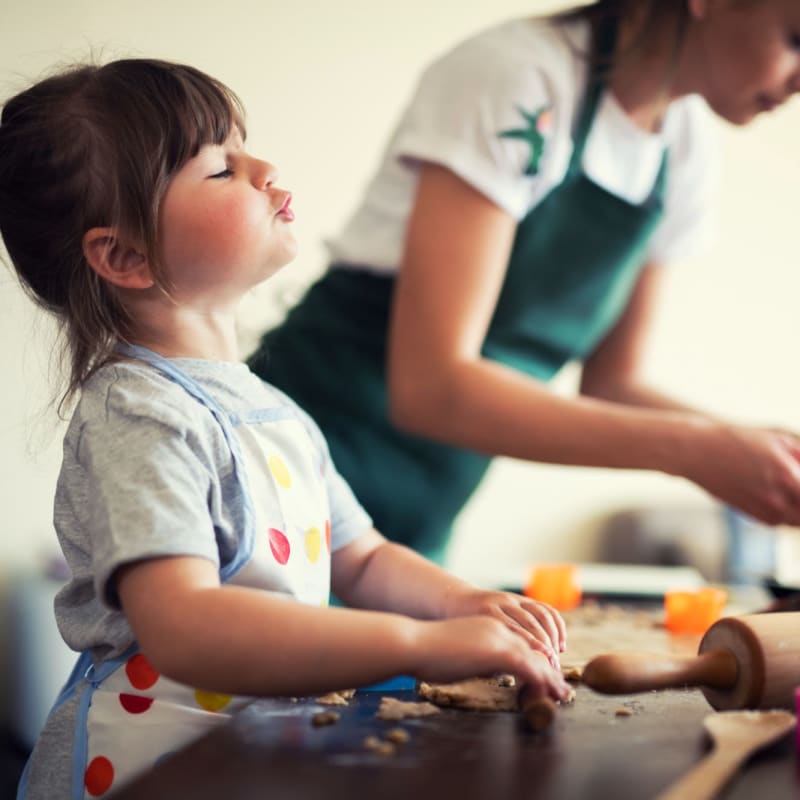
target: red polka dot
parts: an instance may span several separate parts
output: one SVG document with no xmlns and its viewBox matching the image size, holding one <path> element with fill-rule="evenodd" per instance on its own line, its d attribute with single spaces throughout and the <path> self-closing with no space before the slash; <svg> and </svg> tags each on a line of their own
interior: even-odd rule
<svg viewBox="0 0 800 800">
<path fill-rule="evenodd" d="M 139 690 L 145 690 L 150 688 L 156 683 L 160 676 L 153 668 L 143 654 L 136 654 L 129 659 L 125 667 L 125 671 L 132 686 Z"/>
<path fill-rule="evenodd" d="M 101 795 L 107 791 L 112 785 L 114 778 L 114 769 L 112 763 L 105 756 L 99 756 L 94 758 L 88 766 L 85 773 L 85 786 L 87 791 L 91 796 L 96 797 Z"/>
<path fill-rule="evenodd" d="M 270 547 L 273 555 L 280 565 L 284 565 L 288 562 L 290 555 L 290 543 L 286 536 L 280 531 L 270 527 L 269 532 Z"/>
<path fill-rule="evenodd" d="M 331 550 L 331 525 L 329 520 L 326 520 L 325 525 L 325 541 L 328 552 L 332 551 Z"/>
<path fill-rule="evenodd" d="M 122 706 L 128 713 L 135 714 L 143 713 L 149 709 L 153 702 L 153 698 L 124 693 L 119 694 L 119 701 Z"/>
</svg>

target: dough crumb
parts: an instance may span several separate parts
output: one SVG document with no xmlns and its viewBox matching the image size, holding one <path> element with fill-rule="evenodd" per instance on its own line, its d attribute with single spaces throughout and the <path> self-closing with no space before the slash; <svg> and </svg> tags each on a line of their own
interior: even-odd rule
<svg viewBox="0 0 800 800">
<path fill-rule="evenodd" d="M 578 683 L 582 681 L 582 674 L 583 670 L 580 666 L 572 665 L 562 665 L 562 675 L 566 681 Z"/>
<path fill-rule="evenodd" d="M 363 745 L 366 750 L 385 756 L 392 755 L 396 752 L 396 747 L 391 741 L 381 741 L 377 736 L 371 735 L 364 739 Z"/>
<path fill-rule="evenodd" d="M 340 718 L 340 713 L 333 711 L 324 711 L 322 712 L 318 712 L 313 715 L 311 719 L 312 725 L 316 727 L 331 725 L 337 722 Z"/>
<path fill-rule="evenodd" d="M 420 695 L 439 706 L 451 706 L 467 710 L 491 712 L 504 711 L 515 711 L 518 707 L 518 686 L 501 684 L 497 678 L 485 679 L 478 678 L 447 684 L 429 684 L 422 681 L 417 689 Z"/>
<path fill-rule="evenodd" d="M 406 744 L 410 739 L 410 734 L 403 728 L 397 727 L 389 730 L 385 735 L 385 739 L 395 744 Z"/>
<path fill-rule="evenodd" d="M 516 681 L 514 675 L 502 675 L 497 678 L 497 685 L 504 687 L 512 687 L 516 685 Z"/>
<path fill-rule="evenodd" d="M 380 706 L 376 716 L 381 719 L 395 721 L 406 718 L 421 717 L 441 712 L 440 709 L 428 702 L 411 702 L 401 701 L 388 697 L 382 697 Z"/>
<path fill-rule="evenodd" d="M 620 706 L 615 711 L 615 716 L 620 717 L 628 717 L 632 716 L 634 712 L 631 709 L 624 706 Z"/>
<path fill-rule="evenodd" d="M 316 702 L 323 705 L 340 706 L 346 706 L 355 693 L 355 689 L 348 689 L 332 692 L 315 698 Z"/>
</svg>

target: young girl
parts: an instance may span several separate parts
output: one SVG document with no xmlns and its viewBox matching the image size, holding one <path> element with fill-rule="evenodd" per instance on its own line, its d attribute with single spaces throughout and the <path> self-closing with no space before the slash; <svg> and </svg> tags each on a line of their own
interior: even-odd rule
<svg viewBox="0 0 800 800">
<path fill-rule="evenodd" d="M 235 315 L 241 296 L 289 262 L 295 254 L 290 193 L 277 187 L 275 168 L 247 153 L 242 113 L 236 97 L 221 83 L 189 67 L 149 60 L 121 60 L 102 67 L 81 66 L 38 83 L 6 103 L 0 123 L 0 230 L 15 270 L 34 298 L 61 320 L 72 365 L 67 397 L 80 395 L 68 430 L 55 504 L 55 524 L 73 576 L 55 602 L 60 631 L 80 657 L 40 736 L 20 785 L 19 798 L 98 797 L 221 721 L 254 696 L 306 694 L 378 681 L 400 672 L 439 681 L 507 670 L 554 699 L 567 694 L 554 654 L 564 646 L 564 623 L 550 607 L 508 594 L 477 590 L 380 536 L 336 471 L 317 427 L 289 399 L 261 381 L 236 359 Z M 355 609 L 326 608 L 330 588 Z"/>
<path fill-rule="evenodd" d="M 685 257 L 706 234 L 714 145 L 709 136 L 710 110 L 734 124 L 743 124 L 783 103 L 800 88 L 800 2 L 789 0 L 601 0 L 556 17 L 513 19 L 464 41 L 427 68 L 353 217 L 331 244 L 334 264 L 250 360 L 255 371 L 284 390 L 312 414 L 325 433 L 337 466 L 385 535 L 441 558 L 453 522 L 495 455 L 562 464 L 655 470 L 690 479 L 720 499 L 768 523 L 800 524 L 800 443 L 795 435 L 715 420 L 647 387 L 641 378 L 648 327 L 668 262 Z M 546 384 L 570 359 L 583 365 L 580 397 L 558 397 Z M 355 391 L 339 392 L 336 376 L 344 374 Z"/>
</svg>

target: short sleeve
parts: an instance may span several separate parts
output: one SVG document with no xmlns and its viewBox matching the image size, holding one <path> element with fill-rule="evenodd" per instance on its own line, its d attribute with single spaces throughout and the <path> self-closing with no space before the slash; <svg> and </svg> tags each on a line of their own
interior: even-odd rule
<svg viewBox="0 0 800 800">
<path fill-rule="evenodd" d="M 674 130 L 670 131 L 671 143 L 668 150 L 669 165 L 665 201 L 665 215 L 650 240 L 647 260 L 653 263 L 667 263 L 684 259 L 704 250 L 714 238 L 717 223 L 716 212 L 719 180 L 718 137 L 709 111 L 703 99 L 694 97 L 683 101 L 682 112 L 674 122 Z"/>
<path fill-rule="evenodd" d="M 529 209 L 531 195 L 536 193 L 536 183 L 541 180 L 543 162 L 548 158 L 547 145 L 554 121 L 553 97 L 543 72 L 528 60 L 497 52 L 489 42 L 472 41 L 430 66 L 422 77 L 410 106 L 399 127 L 392 146 L 396 155 L 407 162 L 432 162 L 446 167 L 517 219 L 521 219 Z"/>
<path fill-rule="evenodd" d="M 97 596 L 112 608 L 120 607 L 112 577 L 119 567 L 141 559 L 178 555 L 198 556 L 219 565 L 219 555 L 210 507 L 214 469 L 210 450 L 196 433 L 193 416 L 200 409 L 156 400 L 145 392 L 132 390 L 123 381 L 108 388 L 102 414 L 89 416 L 81 428 L 71 458 L 65 458 L 59 487 L 68 493 L 70 484 L 80 488 L 82 508 L 71 509 L 89 532 Z"/>
</svg>

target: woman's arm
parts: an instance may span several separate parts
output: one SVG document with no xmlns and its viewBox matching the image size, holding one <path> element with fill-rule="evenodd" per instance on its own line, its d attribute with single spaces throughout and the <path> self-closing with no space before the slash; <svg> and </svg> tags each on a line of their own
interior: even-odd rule
<svg viewBox="0 0 800 800">
<path fill-rule="evenodd" d="M 440 621 L 421 621 L 395 614 L 337 608 L 318 608 L 256 589 L 220 585 L 216 565 L 201 558 L 177 556 L 136 562 L 118 571 L 117 584 L 122 607 L 143 652 L 156 670 L 184 684 L 219 692 L 248 695 L 297 695 L 367 684 L 398 674 L 411 674 L 427 680 L 453 680 L 499 672 L 510 672 L 555 699 L 563 699 L 569 690 L 561 677 L 524 639 L 490 616 L 476 616 Z"/>
<path fill-rule="evenodd" d="M 800 523 L 800 442 L 788 434 L 729 425 L 651 395 L 643 408 L 644 390 L 638 389 L 639 405 L 623 405 L 621 394 L 613 401 L 586 396 L 566 398 L 552 394 L 541 382 L 481 356 L 481 349 L 502 285 L 515 230 L 515 220 L 444 167 L 423 166 L 415 204 L 409 223 L 405 253 L 396 288 L 390 331 L 388 375 L 391 413 L 396 424 L 414 433 L 487 453 L 560 464 L 657 470 L 691 479 L 722 499 L 768 522 Z M 641 287 L 643 306 L 630 312 L 631 316 L 591 361 L 587 380 L 597 385 L 604 355 L 623 348 L 617 343 L 646 318 L 647 287 Z M 625 404 L 635 400 L 629 385 Z"/>
<path fill-rule="evenodd" d="M 648 264 L 642 270 L 623 315 L 583 365 L 580 390 L 582 394 L 607 401 L 648 408 L 702 415 L 711 418 L 711 416 L 657 391 L 646 385 L 641 378 L 652 320 L 661 291 L 666 270 L 664 265 Z"/>
<path fill-rule="evenodd" d="M 481 356 L 481 349 L 502 286 L 516 225 L 512 217 L 443 167 L 423 166 L 416 202 L 409 225 L 405 255 L 397 281 L 390 330 L 389 357 L 389 387 L 392 418 L 398 425 L 419 434 L 493 454 L 554 463 L 668 469 L 679 419 L 587 398 L 562 398 L 551 393 L 545 385 L 517 371 Z"/>
</svg>

